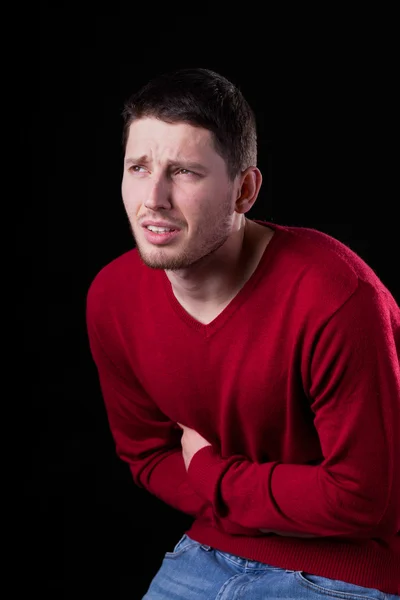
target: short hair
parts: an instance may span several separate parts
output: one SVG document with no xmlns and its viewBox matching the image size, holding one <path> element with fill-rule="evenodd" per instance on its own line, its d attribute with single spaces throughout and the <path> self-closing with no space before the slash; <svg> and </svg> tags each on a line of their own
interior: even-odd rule
<svg viewBox="0 0 400 600">
<path fill-rule="evenodd" d="M 130 125 L 136 120 L 147 117 L 153 117 L 168 123 L 183 122 L 209 130 L 212 134 L 215 149 L 225 161 L 228 175 L 232 180 L 241 172 L 250 166 L 257 166 L 257 137 L 255 116 L 249 104 L 238 87 L 222 75 L 204 68 L 186 68 L 165 73 L 152 79 L 137 92 L 133 94 L 125 104 L 122 115 L 124 119 L 123 138 L 123 146 L 126 147 Z"/>
</svg>

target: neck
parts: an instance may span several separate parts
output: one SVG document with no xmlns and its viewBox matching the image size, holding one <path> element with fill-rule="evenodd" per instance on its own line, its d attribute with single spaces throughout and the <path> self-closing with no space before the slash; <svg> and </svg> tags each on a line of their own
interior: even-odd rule
<svg viewBox="0 0 400 600">
<path fill-rule="evenodd" d="M 177 271 L 166 271 L 176 296 L 186 302 L 200 305 L 217 306 L 224 303 L 236 293 L 248 278 L 248 267 L 252 252 L 252 246 L 251 242 L 255 232 L 254 226 L 258 228 L 259 226 L 245 218 L 240 228 L 230 235 L 226 241 L 218 250 L 207 256 L 188 268 Z"/>
</svg>

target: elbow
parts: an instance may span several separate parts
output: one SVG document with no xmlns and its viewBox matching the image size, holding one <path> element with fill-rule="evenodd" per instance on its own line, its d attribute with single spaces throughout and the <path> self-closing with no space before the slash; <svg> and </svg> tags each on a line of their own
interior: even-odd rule
<svg viewBox="0 0 400 600">
<path fill-rule="evenodd" d="M 389 539 L 394 537 L 400 533 L 400 524 L 398 519 L 388 518 L 384 518 L 377 523 L 373 523 L 363 526 L 365 527 L 355 526 L 354 528 L 354 532 L 350 537 L 365 539 Z"/>
<path fill-rule="evenodd" d="M 344 485 L 339 485 L 336 479 L 336 485 L 331 485 L 326 490 L 332 521 L 337 526 L 336 535 L 357 538 L 385 538 L 395 536 L 400 528 L 400 504 L 399 499 L 390 486 L 371 485 L 367 488 L 359 484 L 354 486 Z"/>
<path fill-rule="evenodd" d="M 382 512 L 381 516 L 372 528 L 372 533 L 371 537 L 386 538 L 393 537 L 400 534 L 400 499 L 393 494 L 389 502 L 387 502 L 383 512 Z"/>
<path fill-rule="evenodd" d="M 369 497 L 366 506 L 370 506 L 370 518 L 366 520 L 366 529 L 369 533 L 371 538 L 390 538 L 396 536 L 400 530 L 400 502 L 399 493 L 395 485 L 378 486 L 375 494 Z"/>
<path fill-rule="evenodd" d="M 343 531 L 344 535 L 349 537 L 366 539 L 377 538 L 389 538 L 397 535 L 400 529 L 400 518 L 399 505 L 392 501 L 388 503 L 387 498 L 383 499 L 372 498 L 364 499 L 357 498 L 355 502 L 353 497 L 347 503 L 337 504 L 342 508 L 336 511 L 336 517 L 343 526 L 338 528 Z"/>
</svg>

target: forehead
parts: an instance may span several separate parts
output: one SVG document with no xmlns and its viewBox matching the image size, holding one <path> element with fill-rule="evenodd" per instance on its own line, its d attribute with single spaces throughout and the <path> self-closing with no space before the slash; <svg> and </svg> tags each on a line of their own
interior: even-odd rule
<svg viewBox="0 0 400 600">
<path fill-rule="evenodd" d="M 186 123 L 167 123 L 158 119 L 146 117 L 135 121 L 130 125 L 126 151 L 128 152 L 143 151 L 148 151 L 177 154 L 208 154 L 215 151 L 212 134 L 209 130 Z"/>
</svg>

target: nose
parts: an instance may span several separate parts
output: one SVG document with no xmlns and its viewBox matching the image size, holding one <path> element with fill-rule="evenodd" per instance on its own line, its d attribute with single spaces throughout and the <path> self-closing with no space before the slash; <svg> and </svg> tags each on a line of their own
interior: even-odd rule
<svg viewBox="0 0 400 600">
<path fill-rule="evenodd" d="M 167 178 L 161 175 L 151 180 L 150 186 L 148 190 L 145 203 L 144 203 L 147 208 L 154 210 L 161 208 L 166 208 L 170 207 L 170 189 Z"/>
</svg>

